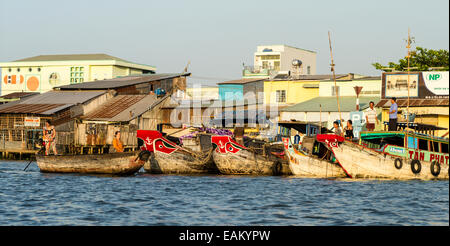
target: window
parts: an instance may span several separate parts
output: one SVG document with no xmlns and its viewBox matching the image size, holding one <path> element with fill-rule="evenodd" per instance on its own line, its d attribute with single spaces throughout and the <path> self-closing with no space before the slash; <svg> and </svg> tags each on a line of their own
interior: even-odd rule
<svg viewBox="0 0 450 246">
<path fill-rule="evenodd" d="M 57 73 L 52 73 L 49 78 L 49 83 L 53 86 L 55 86 L 59 84 L 60 78 L 59 74 Z"/>
<path fill-rule="evenodd" d="M 307 74 L 310 75 L 311 73 L 311 67 L 309 66 L 307 66 Z"/>
<path fill-rule="evenodd" d="M 332 87 L 332 96 L 338 96 L 340 95 L 340 88 L 338 85 L 337 87 L 333 86 Z M 337 95 L 336 94 L 337 91 Z"/>
<path fill-rule="evenodd" d="M 8 72 L 12 72 L 12 69 L 10 68 L 9 67 Z"/>
<path fill-rule="evenodd" d="M 439 142 L 430 142 L 431 146 L 429 147 L 431 148 L 430 151 L 435 152 L 440 152 L 439 149 Z"/>
<path fill-rule="evenodd" d="M 276 71 L 280 71 L 280 61 L 274 61 L 274 70 Z"/>
<path fill-rule="evenodd" d="M 29 72 L 32 72 L 32 68 L 29 68 Z"/>
<path fill-rule="evenodd" d="M 276 102 L 278 103 L 282 103 L 286 102 L 286 91 L 284 90 L 277 90 L 276 93 Z"/>
<path fill-rule="evenodd" d="M 84 67 L 71 67 L 70 70 L 70 79 L 71 83 L 79 83 L 84 81 L 84 73 L 82 72 L 84 69 Z"/>
<path fill-rule="evenodd" d="M 260 59 L 263 60 L 278 60 L 280 59 L 280 55 L 263 55 L 258 57 L 262 58 Z"/>
<path fill-rule="evenodd" d="M 20 72 L 20 68 L 17 68 L 17 72 Z"/>
<path fill-rule="evenodd" d="M 449 145 L 444 143 L 441 143 L 441 152 L 447 154 L 449 153 Z"/>
<path fill-rule="evenodd" d="M 420 150 L 424 150 L 428 151 L 428 142 L 427 140 L 419 139 L 418 138 L 419 144 L 419 148 Z"/>
</svg>

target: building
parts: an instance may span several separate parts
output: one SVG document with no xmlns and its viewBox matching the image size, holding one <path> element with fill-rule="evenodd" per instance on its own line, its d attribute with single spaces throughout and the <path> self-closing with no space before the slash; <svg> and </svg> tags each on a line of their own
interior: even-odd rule
<svg viewBox="0 0 450 246">
<path fill-rule="evenodd" d="M 316 52 L 285 45 L 263 45 L 257 46 L 257 50 L 254 54 L 254 66 L 244 66 L 243 73 L 243 78 L 268 78 L 275 75 L 280 72 L 296 74 L 297 75 L 316 75 Z"/>
<path fill-rule="evenodd" d="M 190 87 L 186 88 L 186 98 L 189 98 L 193 100 L 215 100 L 219 99 L 219 87 L 215 86 L 200 86 L 196 87 Z"/>
<path fill-rule="evenodd" d="M 280 121 L 289 121 L 314 122 L 327 122 L 326 128 L 331 129 L 333 122 L 342 118 L 345 121 L 351 119 L 351 112 L 356 111 L 356 96 L 346 96 L 342 97 L 339 97 L 340 113 L 337 102 L 337 97 L 317 97 L 301 103 L 281 109 L 280 116 Z M 369 106 L 369 102 L 372 101 L 375 103 L 379 101 L 380 97 L 361 97 L 359 101 L 360 110 L 366 110 Z"/>
<path fill-rule="evenodd" d="M 310 100 L 319 96 L 319 85 L 325 80 L 333 80 L 333 75 L 307 75 L 293 76 L 279 74 L 272 79 L 264 81 L 264 103 L 268 105 L 275 104 L 281 106 L 287 106 L 296 104 Z M 340 74 L 335 76 L 337 80 L 348 80 L 354 78 L 354 74 Z"/>
<path fill-rule="evenodd" d="M 222 82 L 218 83 L 219 93 L 219 99 L 226 101 L 238 101 L 246 99 L 253 96 L 255 97 L 249 100 L 252 100 L 263 96 L 264 88 L 264 79 L 260 78 L 255 78 L 251 79 L 242 79 Z M 260 99 L 263 100 L 263 98 Z"/>
<path fill-rule="evenodd" d="M 345 79 L 341 78 L 336 81 L 336 87 L 333 79 L 329 79 L 320 81 L 319 92 L 319 97 L 325 97 L 336 96 L 336 91 L 339 96 L 356 96 L 354 88 L 357 86 L 362 88 L 362 89 L 359 95 L 361 97 L 381 97 L 381 76 L 367 76 L 355 75 L 351 78 Z"/>
<path fill-rule="evenodd" d="M 46 120 L 50 120 L 55 126 L 57 133 L 57 144 L 62 145 L 72 145 L 74 136 L 70 134 L 74 129 L 74 122 L 75 118 L 91 111 L 101 104 L 114 96 L 114 92 L 100 91 L 51 91 L 41 94 L 30 96 L 24 99 L 0 105 L 0 149 L 6 150 L 17 149 L 28 150 L 33 150 L 35 145 L 42 136 L 42 131 Z"/>
<path fill-rule="evenodd" d="M 100 105 L 94 110 L 80 117 L 75 129 L 74 136 L 75 136 L 73 145 L 78 147 L 85 146 L 99 147 L 104 151 L 110 148 L 116 131 L 121 131 L 121 140 L 123 141 L 125 148 L 135 149 L 138 145 L 136 133 L 137 129 L 156 129 L 161 120 L 159 109 L 155 110 L 157 106 L 163 103 L 168 97 L 157 98 L 157 95 L 117 95 Z"/>
<path fill-rule="evenodd" d="M 406 72 L 395 72 L 383 73 L 382 78 L 382 92 L 381 99 L 376 106 L 382 108 L 382 120 L 387 123 L 389 120 L 389 109 L 391 105 L 390 99 L 396 96 L 399 109 L 398 122 L 406 122 L 406 110 L 408 106 L 408 93 L 409 95 L 409 112 L 415 116 L 413 122 L 415 123 L 436 126 L 447 129 L 435 131 L 435 136 L 441 136 L 448 133 L 449 123 L 449 72 L 435 72 L 410 72 L 410 75 Z"/>
<path fill-rule="evenodd" d="M 52 90 L 52 88 L 65 85 L 82 83 L 88 81 L 92 81 L 108 79 L 124 76 L 140 74 L 153 74 L 157 69 L 153 66 L 139 64 L 127 61 L 119 58 L 104 54 L 72 54 L 68 55 L 42 55 L 18 60 L 10 62 L 4 62 L 0 63 L 0 67 L 2 71 L 1 90 L 1 96 L 15 92 L 44 92 Z"/>
<path fill-rule="evenodd" d="M 162 74 L 156 74 L 134 75 L 126 76 L 112 79 L 76 84 L 67 85 L 54 88 L 57 90 L 66 91 L 75 91 L 80 90 L 84 91 L 101 90 L 114 90 L 119 94 L 142 94 L 157 93 L 158 91 L 168 94 L 176 93 L 178 91 L 186 91 L 186 77 L 191 75 L 189 73 L 166 73 Z"/>
<path fill-rule="evenodd" d="M 31 151 L 35 150 L 35 144 L 42 136 L 42 129 L 46 120 L 50 120 L 55 127 L 57 133 L 56 142 L 59 153 L 100 153 L 109 150 L 114 132 L 120 130 L 126 148 L 132 150 L 137 149 L 136 129 L 156 129 L 157 125 L 161 123 L 163 115 L 160 109 L 163 104 L 174 93 L 185 87 L 186 76 L 190 76 L 189 72 L 181 74 L 157 74 L 128 76 L 107 80 L 88 82 L 58 87 L 51 91 L 35 95 L 0 105 L 0 152 L 10 152 L 14 150 L 27 150 Z M 165 93 L 158 94 L 158 89 L 164 89 Z"/>
</svg>

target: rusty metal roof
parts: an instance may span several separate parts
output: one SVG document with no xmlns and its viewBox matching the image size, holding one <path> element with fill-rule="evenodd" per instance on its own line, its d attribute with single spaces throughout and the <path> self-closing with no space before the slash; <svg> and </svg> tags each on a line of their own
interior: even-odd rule
<svg viewBox="0 0 450 246">
<path fill-rule="evenodd" d="M 80 117 L 84 120 L 99 121 L 122 122 L 128 122 L 144 113 L 151 108 L 152 104 L 158 100 L 155 95 L 118 95 L 98 107 L 98 108 L 82 117 Z"/>
<path fill-rule="evenodd" d="M 0 113 L 25 113 L 35 114 L 50 115 L 57 112 L 75 105 L 84 103 L 88 101 L 106 93 L 106 91 L 50 91 L 45 93 L 37 95 L 24 98 L 20 101 L 16 101 L 0 105 Z"/>
<path fill-rule="evenodd" d="M 17 104 L 12 106 L 1 109 L 0 108 L 0 113 L 29 113 L 40 114 L 46 111 L 57 108 L 65 105 L 63 104 Z"/>
<path fill-rule="evenodd" d="M 449 106 L 449 100 L 448 98 L 444 99 L 410 99 L 409 106 L 412 107 L 421 107 L 440 106 Z M 390 107 L 391 105 L 390 99 L 381 99 L 379 103 L 375 105 L 377 106 L 375 107 Z M 408 99 L 397 99 L 397 105 L 400 107 L 406 107 L 408 103 Z"/>
</svg>

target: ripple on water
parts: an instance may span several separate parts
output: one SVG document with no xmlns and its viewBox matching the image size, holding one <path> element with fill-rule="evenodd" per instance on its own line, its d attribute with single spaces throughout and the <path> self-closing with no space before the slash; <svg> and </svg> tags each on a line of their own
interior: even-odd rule
<svg viewBox="0 0 450 246">
<path fill-rule="evenodd" d="M 1 161 L 0 166 L 0 224 L 5 225 L 188 225 L 389 225 L 449 225 L 449 196 L 448 181 L 409 181 L 369 180 L 357 181 L 345 179 L 308 179 L 285 177 L 253 177 L 214 175 L 200 176 L 152 175 L 141 173 L 131 177 L 119 177 L 69 174 L 69 175 L 40 173 L 37 167 L 32 164 L 26 172 L 22 171 L 28 162 L 9 162 Z"/>
</svg>

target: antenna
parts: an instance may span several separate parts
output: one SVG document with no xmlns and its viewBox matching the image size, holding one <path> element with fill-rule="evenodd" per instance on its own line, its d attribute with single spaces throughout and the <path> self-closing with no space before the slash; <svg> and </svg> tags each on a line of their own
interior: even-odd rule
<svg viewBox="0 0 450 246">
<path fill-rule="evenodd" d="M 187 73 L 189 65 L 190 65 L 190 61 L 189 60 L 186 66 L 183 71 L 185 73 Z"/>
<path fill-rule="evenodd" d="M 343 124 L 342 121 L 342 117 L 341 113 L 339 100 L 338 89 L 336 82 L 335 67 L 332 50 L 331 39 L 331 35 L 329 30 L 328 34 L 329 40 L 330 51 L 331 59 L 331 64 L 330 64 L 334 82 L 336 95 L 337 101 L 337 103 L 339 115 L 341 125 Z"/>
</svg>

